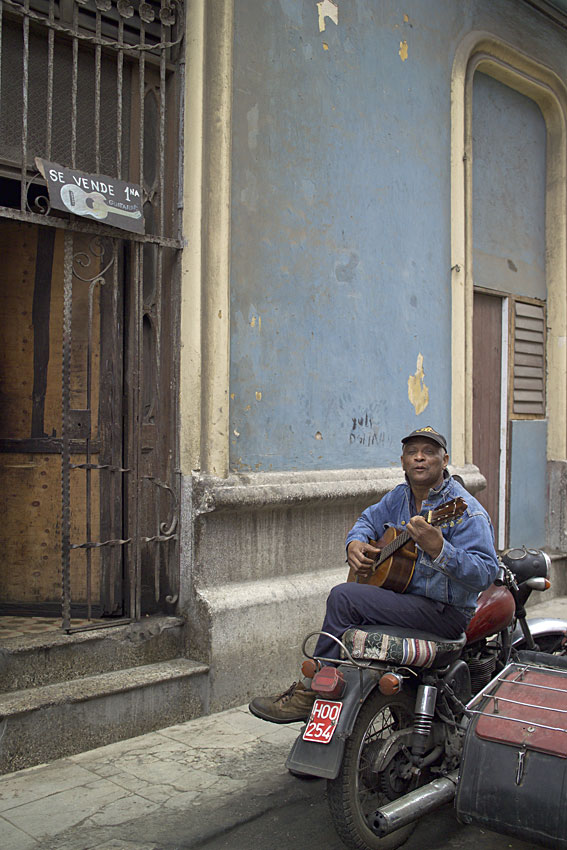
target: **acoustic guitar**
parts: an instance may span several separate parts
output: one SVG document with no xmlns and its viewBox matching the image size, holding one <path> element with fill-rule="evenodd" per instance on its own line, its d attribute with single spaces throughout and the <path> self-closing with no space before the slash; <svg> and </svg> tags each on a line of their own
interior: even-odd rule
<svg viewBox="0 0 567 850">
<path fill-rule="evenodd" d="M 350 568 L 347 582 L 356 582 L 378 586 L 401 593 L 405 592 L 413 575 L 417 558 L 416 546 L 409 533 L 406 529 L 401 530 L 389 527 L 379 541 L 369 540 L 369 544 L 382 550 L 373 563 L 372 571 L 367 577 L 357 576 L 353 568 Z M 447 523 L 454 523 L 466 511 L 467 505 L 463 498 L 459 497 L 449 502 L 445 503 L 435 510 L 431 511 L 424 517 L 429 524 L 437 526 Z"/>
</svg>

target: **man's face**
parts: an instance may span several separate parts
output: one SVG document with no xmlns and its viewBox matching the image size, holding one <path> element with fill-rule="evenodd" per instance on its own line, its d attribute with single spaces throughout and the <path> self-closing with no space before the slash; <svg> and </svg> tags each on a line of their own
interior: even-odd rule
<svg viewBox="0 0 567 850">
<path fill-rule="evenodd" d="M 429 439 L 415 437 L 404 444 L 401 460 L 402 467 L 408 478 L 411 485 L 430 489 L 439 486 L 443 479 L 443 472 L 449 462 L 449 456 L 437 443 Z"/>
</svg>

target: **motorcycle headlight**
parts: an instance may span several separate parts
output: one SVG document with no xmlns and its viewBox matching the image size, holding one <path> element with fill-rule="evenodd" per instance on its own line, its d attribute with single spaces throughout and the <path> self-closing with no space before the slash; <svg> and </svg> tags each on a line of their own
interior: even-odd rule
<svg viewBox="0 0 567 850">
<path fill-rule="evenodd" d="M 501 559 L 514 574 L 519 583 L 533 577 L 537 577 L 548 578 L 551 566 L 551 562 L 549 556 L 541 550 L 523 547 L 509 550 L 501 556 Z"/>
</svg>

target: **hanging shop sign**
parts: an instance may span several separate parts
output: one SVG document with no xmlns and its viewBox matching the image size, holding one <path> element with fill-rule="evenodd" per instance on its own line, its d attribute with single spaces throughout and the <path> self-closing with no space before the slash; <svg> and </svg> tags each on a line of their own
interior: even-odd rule
<svg viewBox="0 0 567 850">
<path fill-rule="evenodd" d="M 36 158 L 36 166 L 46 180 L 51 206 L 56 209 L 97 220 L 111 226 L 138 233 L 144 233 L 144 222 L 142 204 L 142 190 L 139 185 L 123 181 L 104 175 L 93 175 L 67 168 L 61 165 Z"/>
</svg>

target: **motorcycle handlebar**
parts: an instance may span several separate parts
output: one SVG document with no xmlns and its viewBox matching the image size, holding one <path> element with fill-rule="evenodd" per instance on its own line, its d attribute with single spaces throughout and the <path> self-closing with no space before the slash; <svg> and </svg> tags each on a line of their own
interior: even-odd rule
<svg viewBox="0 0 567 850">
<path fill-rule="evenodd" d="M 500 566 L 496 577 L 493 583 L 497 586 L 503 586 L 506 582 L 506 569 L 502 566 Z"/>
</svg>

